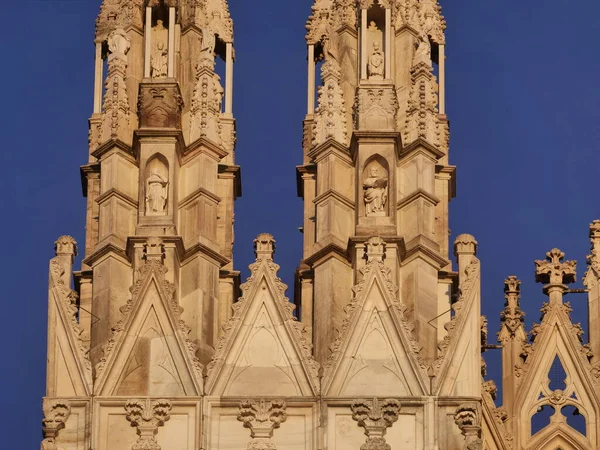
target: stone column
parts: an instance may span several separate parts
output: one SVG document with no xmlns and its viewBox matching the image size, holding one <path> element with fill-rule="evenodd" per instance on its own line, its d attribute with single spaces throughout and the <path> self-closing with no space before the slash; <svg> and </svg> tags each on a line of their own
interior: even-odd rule
<svg viewBox="0 0 600 450">
<path fill-rule="evenodd" d="M 144 63 L 144 78 L 151 78 L 151 57 L 152 35 L 152 7 L 147 7 L 146 10 L 145 36 L 145 43 L 144 50 L 145 48 Z"/>
<path fill-rule="evenodd" d="M 225 99 L 225 115 L 232 115 L 233 97 L 233 71 L 234 67 L 233 50 L 233 43 L 226 43 L 226 76 Z"/>
<path fill-rule="evenodd" d="M 310 44 L 308 47 L 308 83 L 307 114 L 311 116 L 314 112 L 315 106 L 315 86 L 316 82 L 315 77 L 315 63 L 314 48 L 314 44 Z"/>
<path fill-rule="evenodd" d="M 175 45 L 176 19 L 176 9 L 173 7 L 169 7 L 169 27 L 168 34 L 169 32 L 168 43 L 168 78 L 174 78 L 175 74 L 175 54 L 176 50 Z"/>
</svg>

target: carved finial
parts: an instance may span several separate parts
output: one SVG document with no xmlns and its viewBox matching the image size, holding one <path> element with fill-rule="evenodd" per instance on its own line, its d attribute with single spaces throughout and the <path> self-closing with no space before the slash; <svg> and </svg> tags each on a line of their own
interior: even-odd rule
<svg viewBox="0 0 600 450">
<path fill-rule="evenodd" d="M 400 402 L 394 399 L 379 400 L 375 397 L 372 401 L 362 400 L 355 401 L 351 406 L 353 417 L 360 427 L 364 428 L 367 436 L 366 442 L 361 446 L 361 450 L 390 450 L 390 446 L 386 442 L 384 437 L 388 428 L 392 426 L 394 422 L 398 420 L 401 407 Z"/>
<path fill-rule="evenodd" d="M 73 257 L 77 255 L 77 242 L 73 237 L 65 235 L 60 237 L 55 243 L 55 256 L 69 256 Z"/>
<path fill-rule="evenodd" d="M 547 284 L 547 287 L 560 286 L 572 283 L 576 281 L 576 261 L 564 261 L 565 254 L 556 247 L 546 254 L 546 260 L 539 260 L 535 261 L 536 267 L 536 281 L 538 282 Z"/>
<path fill-rule="evenodd" d="M 259 450 L 266 449 L 275 450 L 275 445 L 271 440 L 274 430 L 280 427 L 281 423 L 287 421 L 286 404 L 283 400 L 277 400 L 269 401 L 261 400 L 259 401 L 244 401 L 240 403 L 237 419 L 243 423 L 245 428 L 250 428 L 252 440 L 248 445 L 248 450 Z"/>
<path fill-rule="evenodd" d="M 384 240 L 380 237 L 372 237 L 366 242 L 365 249 L 365 258 L 368 262 L 379 261 L 384 261 L 386 254 L 386 244 Z"/>
<path fill-rule="evenodd" d="M 69 402 L 67 400 L 57 399 L 50 400 L 48 399 L 44 399 L 43 406 L 44 419 L 42 420 L 43 428 L 43 433 L 44 439 L 41 446 L 42 450 L 56 450 L 56 441 L 59 431 L 63 429 L 70 415 L 71 410 Z"/>
<path fill-rule="evenodd" d="M 455 256 L 458 257 L 461 255 L 472 255 L 476 257 L 478 248 L 478 243 L 472 235 L 466 234 L 461 234 L 455 239 L 454 248 Z"/>
<path fill-rule="evenodd" d="M 163 241 L 160 237 L 149 237 L 144 245 L 144 253 L 143 257 L 147 262 L 154 261 L 158 261 L 163 263 L 165 257 L 165 253 Z"/>
<path fill-rule="evenodd" d="M 315 116 L 313 130 L 313 145 L 319 145 L 323 143 L 328 139 L 333 139 L 345 145 L 347 141 L 347 126 L 346 111 L 343 91 L 340 85 L 341 75 L 341 70 L 337 60 L 330 58 L 325 61 L 322 67 L 322 75 L 323 85 L 318 88 L 318 106 L 315 112 Z"/>
<path fill-rule="evenodd" d="M 595 220 L 590 226 L 590 233 L 589 233 L 591 244 L 591 253 L 587 259 L 589 265 L 600 264 L 600 220 Z"/>
<path fill-rule="evenodd" d="M 501 314 L 501 321 L 504 329 L 508 335 L 503 337 L 503 330 L 499 334 L 499 340 L 508 337 L 515 338 L 517 329 L 523 324 L 525 315 L 520 306 L 520 289 L 521 281 L 515 276 L 509 276 L 505 281 L 505 285 L 504 289 L 505 293 L 505 308 Z"/>
<path fill-rule="evenodd" d="M 272 235 L 267 233 L 263 233 L 258 236 L 254 241 L 255 255 L 257 259 L 268 259 L 272 260 L 275 250 L 275 240 Z"/>
<path fill-rule="evenodd" d="M 132 448 L 136 449 L 153 450 L 161 450 L 161 448 L 156 440 L 156 436 L 159 427 L 163 426 L 165 422 L 169 420 L 172 407 L 171 401 L 162 399 L 152 401 L 149 399 L 130 399 L 125 402 L 126 419 L 130 422 L 131 426 L 137 428 L 138 439 Z"/>
</svg>

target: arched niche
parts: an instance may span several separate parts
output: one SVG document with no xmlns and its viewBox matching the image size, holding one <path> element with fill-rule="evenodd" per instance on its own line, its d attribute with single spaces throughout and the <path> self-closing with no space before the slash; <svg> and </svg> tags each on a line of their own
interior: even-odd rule
<svg viewBox="0 0 600 450">
<path fill-rule="evenodd" d="M 364 217 L 390 217 L 390 188 L 389 183 L 390 179 L 389 166 L 385 158 L 378 154 L 376 154 L 367 159 L 362 170 L 362 201 L 364 205 Z"/>
<path fill-rule="evenodd" d="M 169 164 L 166 158 L 161 154 L 156 154 L 148 159 L 144 173 L 144 194 L 145 216 L 167 216 L 169 207 Z"/>
</svg>

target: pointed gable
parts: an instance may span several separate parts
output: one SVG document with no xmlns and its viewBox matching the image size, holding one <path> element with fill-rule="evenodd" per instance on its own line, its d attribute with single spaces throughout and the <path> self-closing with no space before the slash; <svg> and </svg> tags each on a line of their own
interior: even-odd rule
<svg viewBox="0 0 600 450">
<path fill-rule="evenodd" d="M 187 337 L 189 329 L 180 318 L 182 310 L 174 296 L 174 286 L 164 279 L 166 270 L 160 261 L 150 260 L 143 266 L 138 279 L 132 290 L 132 297 L 122 309 L 123 318 L 114 330 L 113 336 L 104 349 L 104 356 L 96 368 L 97 378 L 95 389 L 96 395 L 152 396 L 196 396 L 202 394 L 202 365 L 195 356 L 195 346 Z"/>
<path fill-rule="evenodd" d="M 49 315 L 48 358 L 49 364 L 47 372 L 47 396 L 52 397 L 90 396 L 92 388 L 92 372 L 87 350 L 84 346 L 81 337 L 83 331 L 77 321 L 76 293 L 69 288 L 65 281 L 66 270 L 61 265 L 58 257 L 51 260 L 50 265 L 49 298 Z"/>
<path fill-rule="evenodd" d="M 242 287 L 244 295 L 234 306 L 234 315 L 226 325 L 224 334 L 219 343 L 214 357 L 208 368 L 206 390 L 208 395 L 253 396 L 313 396 L 319 394 L 318 364 L 312 357 L 310 344 L 303 335 L 305 329 L 293 315 L 294 306 L 285 296 L 286 287 L 277 276 L 279 267 L 272 259 L 274 244 L 272 236 L 263 233 L 255 240 L 257 259 L 250 267 L 252 275 Z"/>
<path fill-rule="evenodd" d="M 331 355 L 325 368 L 323 382 L 323 392 L 329 396 L 417 396 L 426 394 L 428 380 L 425 366 L 418 356 L 421 347 L 412 336 L 412 327 L 404 316 L 405 307 L 398 299 L 397 289 L 390 278 L 390 271 L 382 261 L 369 261 L 363 271 L 363 280 L 353 289 L 355 298 L 345 307 L 346 316 L 338 338 L 333 345 Z"/>
</svg>

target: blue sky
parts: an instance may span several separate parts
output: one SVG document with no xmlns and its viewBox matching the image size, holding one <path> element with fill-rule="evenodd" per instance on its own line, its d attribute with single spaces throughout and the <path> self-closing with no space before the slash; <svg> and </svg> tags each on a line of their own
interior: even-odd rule
<svg viewBox="0 0 600 450">
<path fill-rule="evenodd" d="M 483 309 L 490 319 L 490 337 L 493 341 L 503 305 L 503 279 L 511 273 L 523 279 L 523 304 L 530 322 L 538 319 L 543 295 L 534 281 L 534 261 L 556 246 L 579 263 L 579 280 L 583 274 L 588 250 L 587 225 L 600 215 L 598 197 L 600 146 L 597 34 L 600 27 L 600 3 L 595 0 L 497 1 L 441 0 L 448 23 L 448 112 L 451 122 L 451 163 L 458 165 L 458 197 L 451 204 L 452 236 L 467 232 L 479 239 L 483 278 Z M 2 435 L 6 448 L 25 449 L 38 447 L 41 436 L 41 402 L 45 381 L 47 288 L 47 265 L 57 236 L 71 234 L 84 243 L 85 203 L 81 194 L 79 168 L 87 159 L 87 119 L 91 113 L 93 89 L 94 23 L 100 0 L 22 0 L 5 4 L 3 25 L 0 29 L 2 100 L 2 217 L 3 255 L 0 264 L 2 276 L 3 357 L 0 384 L 8 428 Z M 234 106 L 239 135 L 237 162 L 243 167 L 243 196 L 236 205 L 236 266 L 246 277 L 254 237 L 265 230 L 274 234 L 278 242 L 276 260 L 282 267 L 281 276 L 290 286 L 301 252 L 302 202 L 296 198 L 295 166 L 302 161 L 301 134 L 305 106 L 306 66 L 304 24 L 310 10 L 311 0 L 228 0 L 235 23 L 236 55 Z M 572 297 L 576 321 L 586 321 L 586 296 Z M 497 355 L 488 354 L 490 371 L 499 383 Z"/>
</svg>

